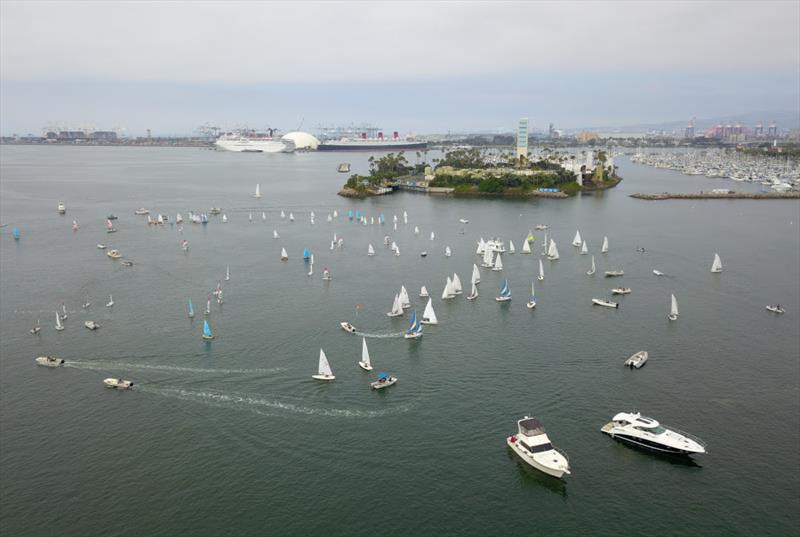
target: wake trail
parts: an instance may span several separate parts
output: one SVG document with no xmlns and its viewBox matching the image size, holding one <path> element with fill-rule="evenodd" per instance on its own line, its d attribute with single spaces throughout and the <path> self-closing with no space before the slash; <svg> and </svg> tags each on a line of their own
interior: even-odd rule
<svg viewBox="0 0 800 537">
<path fill-rule="evenodd" d="M 366 332 L 356 331 L 355 334 L 356 335 L 368 338 L 376 338 L 380 339 L 393 338 L 398 338 L 403 336 L 405 332 L 368 333 Z"/>
<path fill-rule="evenodd" d="M 286 368 L 264 368 L 242 369 L 204 368 L 183 367 L 178 366 L 141 364 L 126 362 L 105 362 L 67 361 L 63 366 L 81 369 L 95 370 L 104 369 L 132 369 L 190 373 L 221 374 L 259 374 L 274 373 L 284 371 Z"/>
</svg>

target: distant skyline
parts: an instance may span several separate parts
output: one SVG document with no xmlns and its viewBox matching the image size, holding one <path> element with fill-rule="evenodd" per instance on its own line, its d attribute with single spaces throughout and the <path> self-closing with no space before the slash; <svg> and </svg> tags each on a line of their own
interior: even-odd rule
<svg viewBox="0 0 800 537">
<path fill-rule="evenodd" d="M 519 3 L 437 2 L 301 2 L 289 3 L 225 2 L 4 2 L 0 3 L 0 130 L 3 135 L 37 133 L 48 124 L 125 129 L 126 134 L 188 134 L 205 122 L 225 128 L 243 125 L 314 131 L 319 124 L 376 123 L 388 131 L 438 132 L 513 129 L 518 117 L 530 116 L 533 128 L 608 127 L 740 114 L 764 110 L 797 110 L 800 102 L 800 2 L 539 2 Z"/>
</svg>

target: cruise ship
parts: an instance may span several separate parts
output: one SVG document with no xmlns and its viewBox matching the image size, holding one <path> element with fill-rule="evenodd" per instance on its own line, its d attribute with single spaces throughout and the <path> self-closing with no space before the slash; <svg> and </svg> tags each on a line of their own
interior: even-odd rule
<svg viewBox="0 0 800 537">
<path fill-rule="evenodd" d="M 374 151 L 415 150 L 422 150 L 427 148 L 429 142 L 411 137 L 401 138 L 396 130 L 391 138 L 385 138 L 382 132 L 378 132 L 376 137 L 369 138 L 366 131 L 359 134 L 361 136 L 345 137 L 335 140 L 324 140 L 318 147 L 318 151 Z"/>
<path fill-rule="evenodd" d="M 284 152 L 293 152 L 295 147 L 292 141 L 284 138 L 278 138 L 273 136 L 275 132 L 272 128 L 263 133 L 254 131 L 237 131 L 227 132 L 222 135 L 216 140 L 215 145 L 219 148 L 228 151 L 241 152 L 277 153 Z"/>
</svg>

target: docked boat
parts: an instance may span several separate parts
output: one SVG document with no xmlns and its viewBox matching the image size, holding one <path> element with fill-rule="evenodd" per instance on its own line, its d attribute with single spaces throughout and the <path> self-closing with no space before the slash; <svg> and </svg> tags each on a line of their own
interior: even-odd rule
<svg viewBox="0 0 800 537">
<path fill-rule="evenodd" d="M 624 363 L 625 367 L 636 368 L 641 368 L 647 361 L 649 356 L 647 351 L 639 351 L 627 359 Z"/>
<path fill-rule="evenodd" d="M 496 301 L 501 302 L 510 301 L 512 297 L 508 283 L 507 279 L 504 279 L 502 283 L 500 291 L 499 296 L 496 297 Z"/>
<path fill-rule="evenodd" d="M 356 329 L 351 323 L 347 322 L 340 322 L 340 325 L 342 329 L 349 333 L 355 334 L 356 330 Z"/>
<path fill-rule="evenodd" d="M 768 305 L 766 306 L 766 310 L 777 314 L 781 314 L 785 313 L 785 309 L 779 304 L 774 304 L 776 305 Z"/>
<path fill-rule="evenodd" d="M 105 387 L 113 389 L 124 390 L 128 390 L 132 389 L 134 385 L 133 381 L 117 378 L 107 378 L 103 380 Z"/>
<path fill-rule="evenodd" d="M 714 255 L 714 259 L 712 263 L 712 266 L 710 270 L 713 273 L 721 273 L 723 268 L 722 265 L 720 257 L 716 252 Z"/>
<path fill-rule="evenodd" d="M 528 465 L 548 475 L 559 478 L 570 474 L 569 462 L 565 453 L 552 445 L 550 440 L 540 420 L 534 417 L 526 416 L 517 422 L 518 428 L 517 434 L 507 437 L 507 445 Z"/>
<path fill-rule="evenodd" d="M 612 291 L 613 294 L 618 295 L 630 294 L 631 292 L 631 288 L 623 287 L 619 287 L 617 288 L 613 288 Z"/>
<path fill-rule="evenodd" d="M 605 271 L 605 277 L 619 277 L 624 275 L 624 271 L 622 270 L 611 270 L 609 271 Z"/>
<path fill-rule="evenodd" d="M 590 269 L 586 274 L 592 276 L 590 275 L 594 275 L 596 271 L 595 259 L 593 255 L 592 254 L 591 261 L 591 265 Z"/>
<path fill-rule="evenodd" d="M 622 412 L 614 416 L 612 421 L 604 425 L 601 429 L 603 433 L 607 434 L 613 438 L 634 446 L 648 450 L 666 454 L 683 455 L 706 454 L 705 443 L 698 438 L 676 429 L 671 429 L 661 424 L 655 419 L 643 416 L 639 413 L 626 413 Z"/>
<path fill-rule="evenodd" d="M 436 325 L 438 324 L 438 320 L 435 314 L 432 304 L 432 300 L 433 299 L 429 298 L 422 317 L 421 324 Z"/>
<path fill-rule="evenodd" d="M 47 355 L 49 356 L 40 356 L 35 359 L 36 364 L 41 366 L 53 368 L 63 366 L 66 360 L 57 357 Z"/>
<path fill-rule="evenodd" d="M 215 141 L 215 146 L 220 149 L 233 152 L 254 153 L 287 153 L 295 151 L 295 143 L 286 137 L 281 138 L 273 137 L 275 133 L 274 129 L 270 129 L 266 132 L 257 132 L 249 129 L 226 132 Z"/>
<path fill-rule="evenodd" d="M 393 385 L 397 382 L 397 378 L 387 373 L 379 373 L 376 381 L 370 383 L 371 388 L 376 390 L 385 388 Z"/>
<path fill-rule="evenodd" d="M 109 258 L 114 259 L 118 259 L 122 257 L 121 253 L 117 250 L 116 249 L 112 249 L 106 254 Z"/>
<path fill-rule="evenodd" d="M 95 330 L 97 329 L 101 326 L 95 322 L 91 320 L 84 321 L 84 325 L 87 329 L 91 330 Z"/>
<path fill-rule="evenodd" d="M 407 339 L 416 339 L 421 338 L 423 334 L 423 330 L 422 325 L 420 321 L 417 317 L 416 310 L 413 310 L 411 315 L 409 328 L 403 336 Z"/>
<path fill-rule="evenodd" d="M 596 305 L 613 308 L 618 308 L 619 304 L 610 300 L 604 299 L 592 298 L 592 302 L 595 306 Z"/>
<path fill-rule="evenodd" d="M 671 300 L 670 313 L 668 314 L 668 318 L 670 321 L 674 321 L 678 319 L 679 313 L 677 302 L 676 298 L 674 294 L 671 295 Z"/>
<path fill-rule="evenodd" d="M 368 371 L 374 370 L 372 366 L 366 342 L 366 338 L 362 336 L 362 354 L 361 361 L 358 362 L 358 364 L 363 370 Z"/>
<path fill-rule="evenodd" d="M 418 140 L 410 136 L 403 138 L 395 131 L 392 138 L 384 137 L 382 133 L 378 132 L 376 137 L 368 137 L 368 132 L 356 133 L 349 133 L 351 136 L 345 136 L 337 140 L 325 140 L 320 143 L 317 149 L 320 151 L 387 151 L 410 150 L 422 150 L 427 148 L 429 142 L 422 140 Z"/>
</svg>

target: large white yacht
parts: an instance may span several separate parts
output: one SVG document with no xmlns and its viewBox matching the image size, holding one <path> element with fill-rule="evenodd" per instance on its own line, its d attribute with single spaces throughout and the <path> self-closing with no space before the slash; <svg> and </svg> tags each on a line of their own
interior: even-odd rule
<svg viewBox="0 0 800 537">
<path fill-rule="evenodd" d="M 698 438 L 676 429 L 670 429 L 662 425 L 655 419 L 643 416 L 639 413 L 627 413 L 623 412 L 614 416 L 612 421 L 602 426 L 601 431 L 616 439 L 641 448 L 662 453 L 683 455 L 702 454 L 706 453 L 705 443 Z"/>
<path fill-rule="evenodd" d="M 526 416 L 518 422 L 518 434 L 507 437 L 507 444 L 525 462 L 534 468 L 547 474 L 559 478 L 570 474 L 568 457 L 562 451 L 552 445 L 542 423 L 537 418 Z"/>
</svg>

